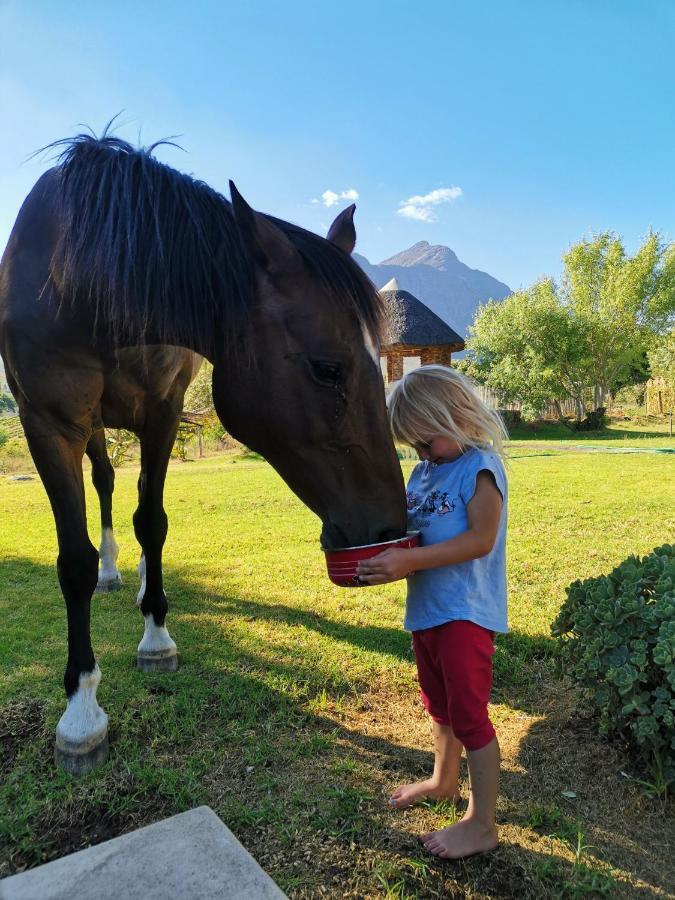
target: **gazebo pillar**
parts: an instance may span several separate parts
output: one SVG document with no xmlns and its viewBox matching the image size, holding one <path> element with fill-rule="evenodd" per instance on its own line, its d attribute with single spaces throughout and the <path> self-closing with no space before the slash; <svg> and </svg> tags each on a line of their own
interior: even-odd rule
<svg viewBox="0 0 675 900">
<path fill-rule="evenodd" d="M 420 353 L 421 365 L 439 364 L 440 365 L 451 366 L 451 351 L 448 347 L 442 346 L 433 346 L 435 347 L 423 348 Z"/>
<path fill-rule="evenodd" d="M 403 360 L 401 355 L 390 352 L 387 355 L 387 382 L 390 383 L 400 380 L 403 376 Z"/>
</svg>

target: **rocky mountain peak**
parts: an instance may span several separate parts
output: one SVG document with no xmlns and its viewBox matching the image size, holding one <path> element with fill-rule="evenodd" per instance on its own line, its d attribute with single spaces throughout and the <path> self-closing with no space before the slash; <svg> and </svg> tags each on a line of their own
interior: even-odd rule
<svg viewBox="0 0 675 900">
<path fill-rule="evenodd" d="M 392 265 L 408 267 L 418 265 L 427 265 L 442 271 L 447 271 L 456 267 L 458 263 L 457 255 L 449 248 L 443 245 L 430 245 L 428 241 L 419 241 L 407 249 L 381 262 L 380 265 Z"/>
<path fill-rule="evenodd" d="M 354 253 L 355 259 L 379 290 L 394 279 L 399 289 L 408 291 L 425 304 L 462 337 L 466 335 L 478 305 L 491 298 L 496 300 L 503 299 L 511 293 L 510 288 L 487 273 L 471 268 L 459 260 L 451 249 L 443 245 L 431 245 L 428 241 L 422 240 L 377 265 L 372 264 L 364 257 Z"/>
</svg>

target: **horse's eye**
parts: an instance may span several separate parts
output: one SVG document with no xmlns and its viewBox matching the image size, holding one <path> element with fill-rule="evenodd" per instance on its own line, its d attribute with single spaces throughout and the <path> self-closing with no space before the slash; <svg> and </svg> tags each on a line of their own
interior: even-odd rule
<svg viewBox="0 0 675 900">
<path fill-rule="evenodd" d="M 315 378 L 321 382 L 330 385 L 335 385 L 340 381 L 341 371 L 340 366 L 334 363 L 322 362 L 312 362 L 312 371 Z"/>
</svg>

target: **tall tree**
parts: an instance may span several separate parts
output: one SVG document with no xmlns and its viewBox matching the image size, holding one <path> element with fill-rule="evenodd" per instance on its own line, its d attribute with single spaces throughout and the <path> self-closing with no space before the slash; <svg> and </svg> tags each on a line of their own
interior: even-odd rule
<svg viewBox="0 0 675 900">
<path fill-rule="evenodd" d="M 564 272 L 560 286 L 546 278 L 498 303 L 493 301 L 479 308 L 469 334 L 470 372 L 508 401 L 520 401 L 526 413 L 540 409 L 548 402 L 571 398 L 575 401 L 578 420 L 587 415 L 589 408 L 601 409 L 615 386 L 640 364 L 646 351 L 675 318 L 675 245 L 665 246 L 658 234 L 651 234 L 633 256 L 627 255 L 620 239 L 608 232 L 575 245 L 563 256 Z"/>
<path fill-rule="evenodd" d="M 644 353 L 668 324 L 675 313 L 675 248 L 664 246 L 658 234 L 651 234 L 632 257 L 627 255 L 620 238 L 606 231 L 593 239 L 575 244 L 563 257 L 564 271 L 560 299 L 580 325 L 582 348 L 594 393 L 595 408 L 604 406 L 608 396 L 618 382 L 634 367 L 638 366 Z"/>
<path fill-rule="evenodd" d="M 651 373 L 654 377 L 663 379 L 670 390 L 675 392 L 675 327 L 671 331 L 655 344 L 648 354 Z"/>
</svg>

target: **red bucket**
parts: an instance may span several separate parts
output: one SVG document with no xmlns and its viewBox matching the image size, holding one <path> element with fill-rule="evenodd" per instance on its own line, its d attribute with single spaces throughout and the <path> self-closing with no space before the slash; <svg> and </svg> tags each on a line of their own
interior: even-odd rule
<svg viewBox="0 0 675 900">
<path fill-rule="evenodd" d="M 409 531 L 405 537 L 386 542 L 324 551 L 325 552 L 328 575 L 331 581 L 338 586 L 347 587 L 363 587 L 368 585 L 360 580 L 357 574 L 357 566 L 359 561 L 371 558 L 390 548 L 408 549 L 420 545 L 420 531 Z"/>
</svg>

